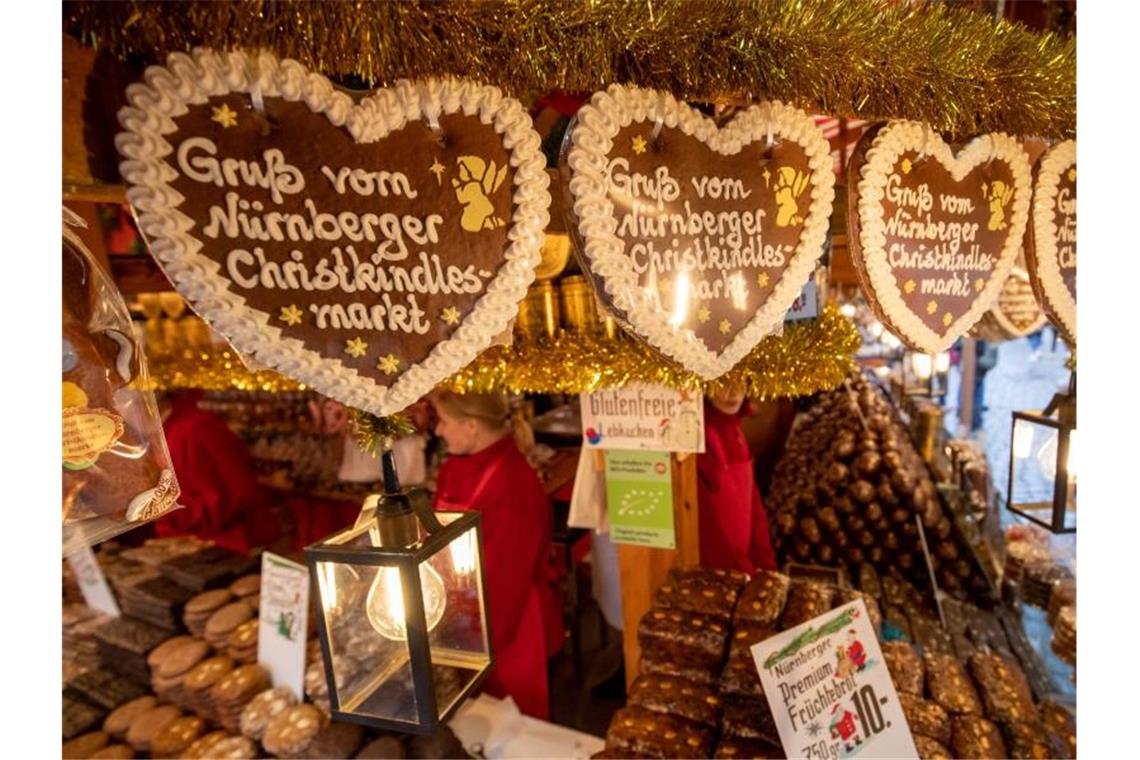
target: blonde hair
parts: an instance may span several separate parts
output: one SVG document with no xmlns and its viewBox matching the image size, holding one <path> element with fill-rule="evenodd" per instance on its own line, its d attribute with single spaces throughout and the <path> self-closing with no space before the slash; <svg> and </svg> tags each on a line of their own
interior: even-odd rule
<svg viewBox="0 0 1140 760">
<path fill-rule="evenodd" d="M 528 455 L 535 445 L 534 433 L 526 420 L 522 407 L 512 411 L 508 397 L 504 394 L 460 394 L 449 391 L 440 391 L 432 395 L 431 400 L 451 417 L 476 420 L 493 432 L 511 432 L 520 451 Z"/>
</svg>

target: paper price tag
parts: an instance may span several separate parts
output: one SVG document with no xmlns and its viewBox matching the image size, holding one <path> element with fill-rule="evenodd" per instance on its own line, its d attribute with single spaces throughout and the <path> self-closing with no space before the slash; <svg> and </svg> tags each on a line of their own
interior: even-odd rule
<svg viewBox="0 0 1140 760">
<path fill-rule="evenodd" d="M 634 384 L 620 389 L 614 389 L 580 394 L 584 447 L 600 449 L 678 452 L 704 452 L 704 431 L 703 396 L 699 393 L 671 389 L 663 386 Z"/>
<path fill-rule="evenodd" d="M 260 613 L 258 649 L 258 661 L 270 674 L 274 686 L 287 686 L 300 700 L 304 699 L 304 679 L 310 581 L 307 567 L 268 552 L 264 552 L 261 571 Z"/>
<path fill-rule="evenodd" d="M 917 751 L 862 599 L 857 600 L 754 645 L 751 650 L 786 755 L 811 760 L 840 760 L 853 757 L 918 758 Z"/>
<path fill-rule="evenodd" d="M 121 614 L 113 593 L 105 577 L 91 548 L 86 546 L 67 557 L 68 561 L 76 575 L 81 592 L 88 607 L 114 617 L 119 617 Z"/>
</svg>

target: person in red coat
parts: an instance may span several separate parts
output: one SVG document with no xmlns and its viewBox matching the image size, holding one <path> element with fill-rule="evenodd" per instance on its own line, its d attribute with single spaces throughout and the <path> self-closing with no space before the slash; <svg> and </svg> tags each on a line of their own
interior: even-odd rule
<svg viewBox="0 0 1140 760">
<path fill-rule="evenodd" d="M 552 511 L 542 483 L 519 448 L 516 437 L 530 443 L 525 422 L 513 421 L 505 396 L 440 393 L 432 398 L 438 417 L 436 432 L 447 444 L 449 455 L 439 470 L 434 507 L 440 511 L 479 511 L 482 516 L 482 537 L 488 611 L 495 661 L 485 690 L 499 698 L 510 696 L 522 712 L 541 719 L 549 718 L 547 661 L 562 644 L 561 614 L 550 582 L 548 560 L 551 545 Z"/>
<path fill-rule="evenodd" d="M 727 388 L 705 399 L 705 453 L 697 455 L 698 479 L 700 565 L 711 568 L 740 570 L 751 573 L 758 569 L 776 570 L 776 558 L 770 540 L 767 515 L 755 479 L 752 459 L 741 425 L 741 418 L 746 413 L 744 393 L 742 388 Z"/>
<path fill-rule="evenodd" d="M 276 537 L 277 525 L 267 507 L 267 498 L 259 483 L 246 445 L 229 427 L 222 418 L 199 407 L 198 403 L 203 394 L 199 389 L 172 392 L 164 422 L 164 433 L 181 492 L 179 501 L 184 507 L 168 514 L 154 524 L 157 536 L 194 535 L 235 551 L 246 553 L 254 546 L 266 545 Z"/>
</svg>

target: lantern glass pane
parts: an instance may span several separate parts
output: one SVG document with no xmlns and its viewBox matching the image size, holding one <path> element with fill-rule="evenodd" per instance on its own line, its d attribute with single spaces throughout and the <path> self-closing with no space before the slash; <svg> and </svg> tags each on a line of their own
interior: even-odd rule
<svg viewBox="0 0 1140 760">
<path fill-rule="evenodd" d="M 437 708 L 441 716 L 449 710 L 465 690 L 490 664 L 489 638 L 483 594 L 482 567 L 477 528 L 473 526 L 423 562 L 442 581 L 446 604 L 437 624 L 429 627 L 428 635 L 435 687 Z M 446 525 L 463 513 L 439 513 L 438 518 Z"/>
<path fill-rule="evenodd" d="M 412 724 L 418 723 L 417 704 L 406 632 L 403 626 L 405 618 L 400 565 L 375 566 L 342 562 L 319 561 L 315 564 L 334 680 L 336 703 L 340 711 L 375 718 Z M 372 542 L 370 531 L 366 530 L 351 543 Z"/>
<path fill-rule="evenodd" d="M 1075 527 L 1076 487 L 1074 432 L 1065 432 L 1051 425 L 1039 424 L 1027 419 L 1015 418 L 1011 446 L 1012 471 L 1009 486 L 1011 503 L 1014 508 L 1049 524 L 1053 524 L 1054 496 L 1058 474 L 1068 474 L 1065 498 L 1065 515 L 1064 528 Z M 1069 452 L 1067 456 L 1059 456 L 1060 449 L 1067 446 Z"/>
</svg>

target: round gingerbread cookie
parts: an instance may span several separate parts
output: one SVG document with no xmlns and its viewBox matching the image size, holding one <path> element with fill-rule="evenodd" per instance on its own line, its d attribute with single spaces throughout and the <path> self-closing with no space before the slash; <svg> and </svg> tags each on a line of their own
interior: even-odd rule
<svg viewBox="0 0 1140 760">
<path fill-rule="evenodd" d="M 252 664 L 242 666 L 234 670 L 225 677 L 213 688 L 212 693 L 216 701 L 223 703 L 230 703 L 239 702 L 267 688 L 269 684 L 268 674 L 260 665 Z"/>
<path fill-rule="evenodd" d="M 155 757 L 176 757 L 188 748 L 203 732 L 206 728 L 206 720 L 196 716 L 189 716 L 176 719 L 168 724 L 150 741 L 150 754 Z"/>
<path fill-rule="evenodd" d="M 323 713 L 311 704 L 301 704 L 288 708 L 269 722 L 264 733 L 262 743 L 267 751 L 280 757 L 296 757 L 305 750 L 324 726 L 325 720 Z"/>
<path fill-rule="evenodd" d="M 243 736 L 229 736 L 213 745 L 209 753 L 209 758 L 237 760 L 252 760 L 257 757 L 257 747 L 254 742 Z"/>
<path fill-rule="evenodd" d="M 126 735 L 126 741 L 134 748 L 143 751 L 149 750 L 151 740 L 164 728 L 171 722 L 181 717 L 181 711 L 176 707 L 169 705 L 156 707 L 141 714 L 131 723 Z"/>
<path fill-rule="evenodd" d="M 216 610 L 233 600 L 234 594 L 228 589 L 215 589 L 201 593 L 187 601 L 183 612 L 193 615 Z"/>
<path fill-rule="evenodd" d="M 213 638 L 227 635 L 239 625 L 253 617 L 255 613 L 254 608 L 246 602 L 239 600 L 222 607 L 210 617 L 206 624 L 205 632 L 207 636 Z"/>
<path fill-rule="evenodd" d="M 107 733 L 100 731 L 95 731 L 80 736 L 62 744 L 62 759 L 67 760 L 76 759 L 76 760 L 88 758 L 95 752 L 103 748 L 109 743 L 110 739 Z"/>
<path fill-rule="evenodd" d="M 131 760 L 135 755 L 134 751 L 130 746 L 123 744 L 110 745 L 88 756 L 93 760 Z"/>
<path fill-rule="evenodd" d="M 234 669 L 234 662 L 229 656 L 219 655 L 202 661 L 189 671 L 183 682 L 186 688 L 193 691 L 205 691 L 220 681 Z"/>
<path fill-rule="evenodd" d="M 201 736 L 197 739 L 188 747 L 183 752 L 181 756 L 184 760 L 198 760 L 202 758 L 211 758 L 216 756 L 213 753 L 213 748 L 220 742 L 231 737 L 232 735 L 222 730 L 217 730 Z"/>
<path fill-rule="evenodd" d="M 191 641 L 196 641 L 193 637 L 185 635 L 180 635 L 167 640 L 155 647 L 147 656 L 147 664 L 152 670 L 173 651 Z"/>
<path fill-rule="evenodd" d="M 160 661 L 157 670 L 157 675 L 163 679 L 169 679 L 184 675 L 193 667 L 208 657 L 210 650 L 209 645 L 202 641 L 196 639 L 192 640 L 173 650 L 164 658 Z"/>
<path fill-rule="evenodd" d="M 257 741 L 261 740 L 269 722 L 278 715 L 298 703 L 297 699 L 291 690 L 286 687 L 279 687 L 262 692 L 254 697 L 246 706 L 241 714 L 240 725 L 242 734 Z"/>
<path fill-rule="evenodd" d="M 247 597 L 259 593 L 261 584 L 259 573 L 242 577 L 233 582 L 228 589 L 234 595 L 240 598 Z"/>
<path fill-rule="evenodd" d="M 259 631 L 259 621 L 255 618 L 243 623 L 236 627 L 229 635 L 227 642 L 227 648 L 242 650 L 257 646 Z"/>
<path fill-rule="evenodd" d="M 149 694 L 130 701 L 120 706 L 110 713 L 105 720 L 103 726 L 104 731 L 114 737 L 121 738 L 125 735 L 134 720 L 140 715 L 154 708 L 157 703 L 157 698 Z"/>
</svg>

